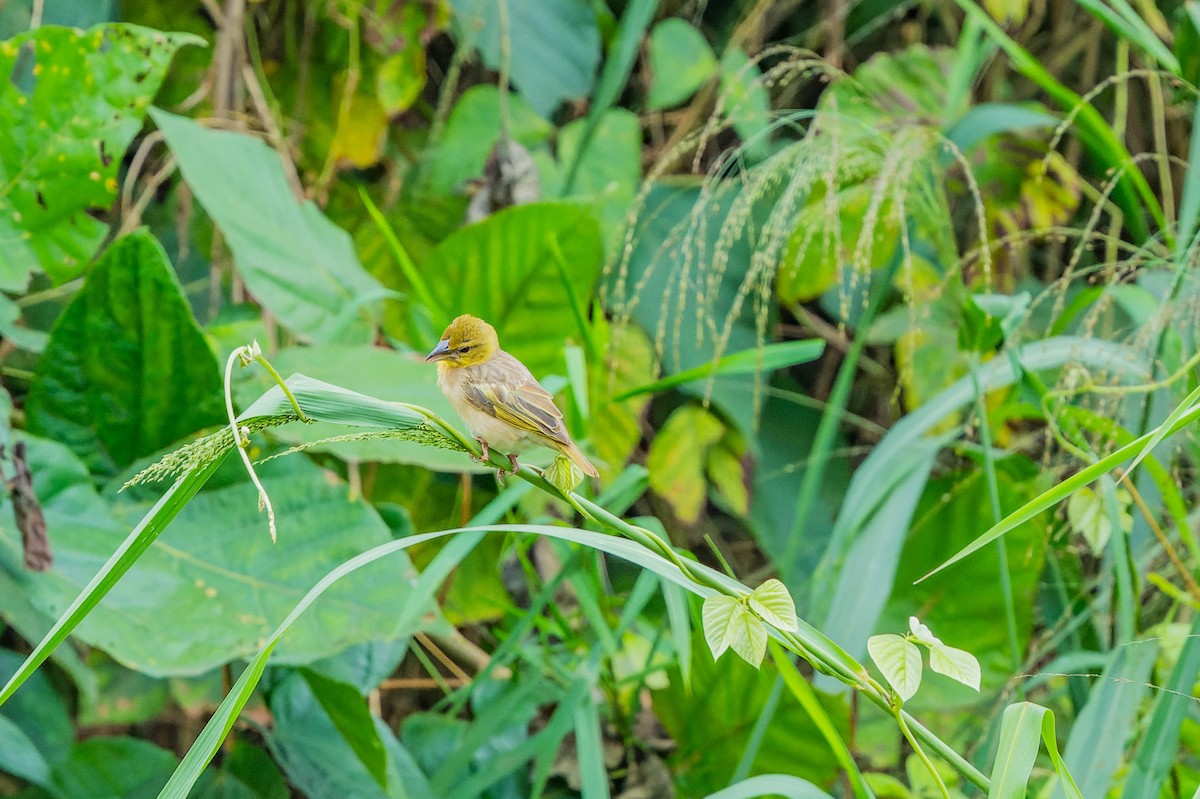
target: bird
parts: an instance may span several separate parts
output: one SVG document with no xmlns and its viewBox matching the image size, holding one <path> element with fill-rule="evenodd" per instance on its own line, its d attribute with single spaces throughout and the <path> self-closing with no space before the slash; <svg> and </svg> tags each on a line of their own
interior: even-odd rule
<svg viewBox="0 0 1200 799">
<path fill-rule="evenodd" d="M 542 388 L 528 368 L 518 359 L 501 349 L 495 328 L 484 320 L 465 313 L 454 319 L 445 330 L 438 344 L 425 358 L 426 363 L 437 362 L 438 385 L 482 449 L 482 460 L 488 461 L 491 446 L 507 453 L 513 475 L 519 468 L 518 455 L 535 446 L 547 447 L 564 455 L 590 477 L 598 478 L 598 472 L 571 438 L 551 394 Z M 497 475 L 502 479 L 505 472 L 502 468 Z"/>
</svg>

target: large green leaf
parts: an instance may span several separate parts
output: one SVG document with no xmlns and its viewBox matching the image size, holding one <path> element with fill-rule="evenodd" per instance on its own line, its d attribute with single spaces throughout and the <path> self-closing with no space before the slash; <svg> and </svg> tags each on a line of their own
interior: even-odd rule
<svg viewBox="0 0 1200 799">
<path fill-rule="evenodd" d="M 590 297 L 600 269 L 602 254 L 598 225 L 587 209 L 564 203 L 537 203 L 506 209 L 478 223 L 464 227 L 440 243 L 423 270 L 430 278 L 430 289 L 445 310 L 444 318 L 434 320 L 439 331 L 456 315 L 469 312 L 494 324 L 502 347 L 522 360 L 539 377 L 564 372 L 563 343 L 569 337 L 580 339 L 578 319 Z"/>
<path fill-rule="evenodd" d="M 593 118 L 572 121 L 560 130 L 557 145 L 557 166 L 545 152 L 535 153 L 535 159 L 541 167 L 541 181 L 544 196 L 565 196 L 590 200 L 602 224 L 605 243 L 610 249 L 623 229 L 641 177 L 642 131 L 637 116 L 626 109 L 611 109 Z M 576 170 L 576 175 L 569 188 L 565 183 L 573 166 Z"/>
<path fill-rule="evenodd" d="M 436 144 L 422 155 L 414 187 L 405 189 L 418 195 L 429 193 L 441 195 L 462 191 L 465 181 L 481 176 L 488 157 L 501 134 L 501 94 L 495 86 L 482 85 L 469 88 L 457 101 Z M 546 140 L 554 128 L 538 115 L 521 96 L 511 94 L 506 98 L 509 117 L 507 134 L 514 141 L 531 150 Z"/>
<path fill-rule="evenodd" d="M 85 31 L 46 26 L 0 43 L 0 193 L 0 289 L 11 292 L 24 291 L 30 274 L 42 268 L 58 282 L 74 277 L 82 270 L 105 236 L 107 225 L 87 214 L 88 209 L 109 207 L 116 197 L 118 174 L 125 150 L 140 129 L 144 115 L 178 46 L 203 42 L 190 35 L 165 33 L 130 25 L 111 24 Z"/>
<path fill-rule="evenodd" d="M 75 738 L 71 718 L 61 697 L 52 685 L 46 674 L 38 673 L 33 675 L 20 692 L 4 705 L 0 720 L 0 770 L 17 775 L 39 784 L 49 782 L 49 768 L 66 757 L 70 752 Z M 18 670 L 24 658 L 9 650 L 0 650 L 0 679 L 7 679 Z"/>
<path fill-rule="evenodd" d="M 268 702 L 275 722 L 266 738 L 268 747 L 293 784 L 309 796 L 342 796 L 366 799 L 398 799 L 436 796 L 414 760 L 380 719 L 364 719 L 382 750 L 376 763 L 384 769 L 386 790 L 359 759 L 337 725 L 300 675 L 291 674 L 270 689 Z"/>
<path fill-rule="evenodd" d="M 365 699 L 354 686 L 325 676 L 310 669 L 301 669 L 300 672 L 308 688 L 339 734 L 378 785 L 386 791 L 388 787 L 387 770 L 387 753 Z"/>
<path fill-rule="evenodd" d="M 588 96 L 594 84 L 600 59 L 601 42 L 595 14 L 588 0 L 507 0 L 507 43 L 502 43 L 500 4 L 491 0 L 449 0 L 454 11 L 460 38 L 465 45 L 479 49 L 488 68 L 500 69 L 504 45 L 510 50 L 512 81 L 538 113 L 548 118 L 564 99 Z"/>
<path fill-rule="evenodd" d="M 54 768 L 53 783 L 56 795 L 75 799 L 152 799 L 157 788 L 179 763 L 175 755 L 145 740 L 121 737 L 105 738 L 91 738 L 79 744 L 64 761 Z"/>
<path fill-rule="evenodd" d="M 154 452 L 201 428 L 221 422 L 221 377 L 214 355 L 192 317 L 190 309 L 163 250 L 147 232 L 137 232 L 119 240 L 111 246 L 54 327 L 26 404 L 29 431 L 67 443 L 94 473 L 111 474 L 144 455 Z"/>
<path fill-rule="evenodd" d="M 78 638 L 102 648 L 122 663 L 152 675 L 198 674 L 252 651 L 295 601 L 331 567 L 362 550 L 391 539 L 386 526 L 367 503 L 349 500 L 346 487 L 300 457 L 272 461 L 259 471 L 279 515 L 280 542 L 272 545 L 252 486 L 233 467 L 223 484 L 195 496 L 172 524 L 169 535 L 156 541 L 76 630 Z M 123 493 L 112 512 L 92 488 L 87 474 L 65 449 L 51 442 L 29 440 L 30 463 L 55 548 L 55 570 L 41 574 L 24 573 L 21 583 L 37 608 L 54 617 L 79 593 L 150 505 Z M 324 601 L 309 621 L 295 626 L 279 654 L 284 662 L 309 662 L 363 641 L 401 637 L 413 631 L 398 629 L 395 608 L 409 598 L 411 567 L 401 560 L 366 572 Z M 0 530 L 0 562 L 9 571 L 20 573 L 19 533 L 7 526 Z"/>
<path fill-rule="evenodd" d="M 240 272 L 253 296 L 301 339 L 317 342 L 367 343 L 373 336 L 373 309 L 388 293 L 360 264 L 350 236 L 327 219 L 311 201 L 299 202 L 287 183 L 278 155 L 258 139 L 242 134 L 207 129 L 186 118 L 152 108 L 151 116 L 162 131 L 191 189 L 224 234 Z"/>
</svg>

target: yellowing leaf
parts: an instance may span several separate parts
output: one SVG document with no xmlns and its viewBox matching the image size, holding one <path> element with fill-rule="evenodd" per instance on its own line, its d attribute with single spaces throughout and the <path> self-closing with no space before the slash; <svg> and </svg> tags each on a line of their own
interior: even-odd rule
<svg viewBox="0 0 1200 799">
<path fill-rule="evenodd" d="M 749 601 L 750 607 L 767 622 L 782 631 L 795 631 L 798 626 L 798 618 L 793 600 L 788 590 L 781 581 L 773 578 L 763 583 L 750 594 Z"/>
<path fill-rule="evenodd" d="M 418 39 L 398 52 L 391 55 L 383 62 L 376 76 L 376 94 L 383 110 L 388 116 L 393 116 L 411 107 L 418 97 L 426 82 L 426 61 L 425 52 Z"/>
<path fill-rule="evenodd" d="M 721 420 L 698 405 L 686 405 L 675 411 L 652 442 L 646 461 L 651 488 L 670 503 L 677 517 L 686 524 L 692 524 L 698 520 L 706 498 L 707 486 L 704 473 L 708 449 L 720 440 L 726 429 Z"/>
<path fill-rule="evenodd" d="M 387 130 L 388 120 L 383 108 L 375 98 L 356 93 L 339 113 L 337 128 L 331 147 L 331 156 L 337 166 L 364 169 L 374 165 L 380 158 Z"/>
<path fill-rule="evenodd" d="M 737 514 L 744 516 L 749 513 L 749 499 L 748 478 L 743 460 L 724 443 L 709 449 L 706 465 L 706 472 L 719 497 L 729 505 L 728 509 Z"/>
<path fill-rule="evenodd" d="M 597 467 L 605 479 L 618 474 L 642 436 L 640 420 L 651 397 L 645 395 L 618 402 L 614 397 L 657 376 L 652 345 L 642 329 L 632 324 L 615 327 L 600 315 L 593 323 L 593 338 L 604 351 L 602 362 L 589 364 L 588 390 L 594 430 L 603 432 L 592 437 L 591 442 L 597 457 Z"/>
</svg>

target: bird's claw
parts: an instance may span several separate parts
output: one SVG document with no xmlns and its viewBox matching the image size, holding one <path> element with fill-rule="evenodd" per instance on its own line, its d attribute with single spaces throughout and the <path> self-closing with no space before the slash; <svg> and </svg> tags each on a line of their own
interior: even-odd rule
<svg viewBox="0 0 1200 799">
<path fill-rule="evenodd" d="M 503 469 L 497 469 L 497 477 L 498 483 L 502 486 L 506 485 L 504 478 L 506 474 L 515 475 L 520 467 L 517 455 L 510 453 L 507 456 L 510 463 L 510 468 L 507 472 Z"/>
<path fill-rule="evenodd" d="M 472 453 L 468 453 L 468 456 L 471 460 L 482 463 L 486 463 L 490 458 L 490 451 L 488 442 L 484 439 L 476 435 L 475 440 L 480 444 L 482 452 L 482 456 L 477 456 Z"/>
</svg>

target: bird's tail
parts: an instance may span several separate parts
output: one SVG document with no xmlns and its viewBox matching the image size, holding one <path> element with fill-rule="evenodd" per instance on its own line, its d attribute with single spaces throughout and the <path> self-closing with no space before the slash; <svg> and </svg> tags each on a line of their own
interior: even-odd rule
<svg viewBox="0 0 1200 799">
<path fill-rule="evenodd" d="M 584 473 L 593 478 L 598 478 L 599 475 L 597 470 L 572 441 L 561 443 L 561 450 L 569 459 L 582 469 Z"/>
</svg>

